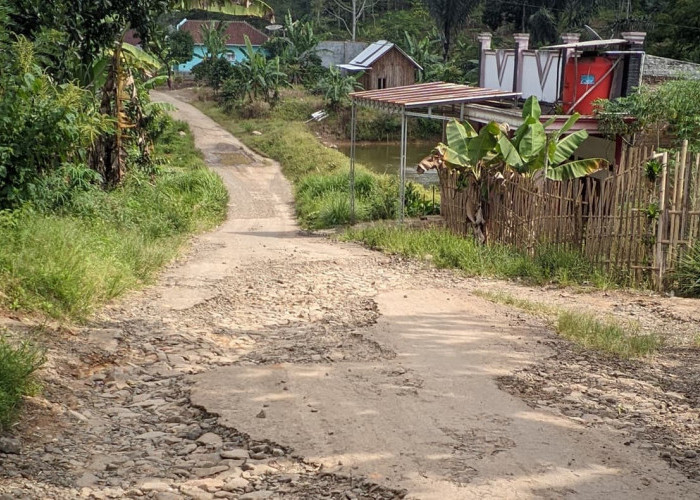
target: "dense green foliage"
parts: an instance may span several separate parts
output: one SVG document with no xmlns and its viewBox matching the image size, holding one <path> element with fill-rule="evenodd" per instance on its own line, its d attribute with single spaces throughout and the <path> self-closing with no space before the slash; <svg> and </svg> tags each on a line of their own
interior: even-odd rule
<svg viewBox="0 0 700 500">
<path fill-rule="evenodd" d="M 612 135 L 619 134 L 624 135 L 642 131 L 655 135 L 657 138 L 666 133 L 675 141 L 675 146 L 679 146 L 683 140 L 688 140 L 692 150 L 700 150 L 700 81 L 680 79 L 668 81 L 656 87 L 644 87 L 630 96 L 612 101 L 599 101 L 598 115 L 600 119 L 600 129 Z M 632 121 L 627 117 L 634 117 Z"/>
<path fill-rule="evenodd" d="M 39 369 L 45 360 L 43 351 L 29 342 L 12 342 L 0 332 L 0 431 L 7 430 L 15 419 L 19 411 L 23 396 L 34 394 L 38 388 L 38 383 L 34 376 L 35 371 Z"/>
<path fill-rule="evenodd" d="M 245 57 L 243 61 L 231 66 L 231 74 L 225 82 L 221 99 L 225 108 L 229 110 L 234 109 L 237 104 L 247 101 L 251 103 L 261 100 L 273 107 L 279 99 L 279 87 L 287 83 L 287 75 L 280 70 L 280 57 L 268 58 L 264 54 L 254 50 L 247 35 L 245 39 L 246 44 Z"/>
<path fill-rule="evenodd" d="M 264 47 L 270 58 L 278 58 L 280 69 L 288 78 L 290 84 L 303 84 L 308 87 L 315 85 L 319 78 L 325 71 L 321 64 L 320 58 L 316 52 L 316 48 L 320 40 L 314 30 L 313 23 L 293 19 L 291 13 L 287 13 L 284 19 L 283 29 L 269 39 Z"/>
<path fill-rule="evenodd" d="M 471 276 L 487 276 L 520 279 L 536 284 L 555 283 L 564 285 L 573 284 L 591 284 L 604 289 L 615 284 L 609 281 L 613 278 L 597 268 L 578 252 L 552 246 L 544 246 L 538 249 L 533 257 L 506 246 L 494 244 L 480 245 L 474 239 L 461 237 L 442 229 L 412 229 L 382 225 L 377 225 L 368 228 L 348 230 L 342 238 L 347 240 L 360 241 L 371 248 L 381 250 L 388 253 L 429 260 L 439 267 L 459 269 Z"/>
<path fill-rule="evenodd" d="M 450 60 L 454 59 L 455 44 L 444 35 L 468 38 L 470 46 L 474 47 L 474 35 L 480 31 L 489 30 L 494 32 L 496 43 L 508 43 L 509 36 L 517 32 L 530 32 L 534 46 L 558 42 L 561 32 L 581 32 L 585 38 L 590 36 L 583 25 L 591 25 L 603 38 L 614 37 L 625 31 L 644 31 L 648 33 L 648 50 L 651 54 L 691 61 L 700 62 L 700 11 L 695 0 L 633 0 L 622 2 L 618 0 L 535 0 L 521 1 L 507 0 L 477 1 L 425 0 L 378 0 L 367 3 L 357 26 L 357 39 L 371 41 L 384 38 L 401 44 L 405 32 L 420 39 L 436 27 L 440 34 L 432 39 L 440 41 L 441 56 L 447 42 Z M 335 39 L 348 39 L 351 14 L 339 8 L 335 0 L 270 0 L 270 4 L 279 13 L 292 12 L 296 18 L 313 21 L 318 32 Z"/>
<path fill-rule="evenodd" d="M 354 74 L 343 74 L 335 67 L 331 67 L 324 77 L 320 79 L 317 85 L 318 90 L 324 97 L 329 108 L 336 111 L 340 109 L 341 105 L 348 103 L 350 93 L 363 88 L 357 80 L 361 77 L 362 73 Z"/>
<path fill-rule="evenodd" d="M 32 204 L 19 210 L 0 212 L 0 227 L 3 237 L 0 241 L 0 305 L 9 308 L 43 312 L 52 316 L 79 318 L 85 317 L 98 305 L 128 290 L 148 282 L 159 268 L 173 258 L 190 233 L 213 227 L 223 219 L 228 195 L 220 179 L 204 167 L 202 159 L 196 152 L 190 135 L 180 136 L 187 130 L 184 124 L 169 124 L 156 147 L 157 171 L 154 176 L 137 171 L 130 172 L 122 186 L 108 192 L 92 184 L 70 189 L 65 184 L 76 180 L 62 177 L 54 179 L 49 188 L 36 194 Z"/>
</svg>

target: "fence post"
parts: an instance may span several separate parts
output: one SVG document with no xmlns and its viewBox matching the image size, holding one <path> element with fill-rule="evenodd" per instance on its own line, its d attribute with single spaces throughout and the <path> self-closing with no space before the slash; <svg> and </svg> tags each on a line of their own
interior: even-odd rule
<svg viewBox="0 0 700 500">
<path fill-rule="evenodd" d="M 663 281 L 665 269 L 665 262 L 662 242 L 667 213 L 666 204 L 666 187 L 667 179 L 668 157 L 668 153 L 665 152 L 661 155 L 662 159 L 662 164 L 661 181 L 659 195 L 659 216 L 657 224 L 656 247 L 656 266 L 658 267 L 657 288 L 660 292 L 663 288 Z"/>
</svg>

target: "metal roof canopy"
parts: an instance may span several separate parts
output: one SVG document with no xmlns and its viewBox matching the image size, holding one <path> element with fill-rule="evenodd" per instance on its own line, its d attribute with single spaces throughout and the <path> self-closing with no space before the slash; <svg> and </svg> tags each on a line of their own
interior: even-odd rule
<svg viewBox="0 0 700 500">
<path fill-rule="evenodd" d="M 455 104 L 462 104 L 487 100 L 518 97 L 520 93 L 500 90 L 483 88 L 451 83 L 439 82 L 428 83 L 374 90 L 354 92 L 350 94 L 351 100 L 359 105 L 381 109 L 391 112 L 400 112 L 407 109 L 418 108 L 430 108 L 436 106 Z"/>
<path fill-rule="evenodd" d="M 521 93 L 442 82 L 431 82 L 400 87 L 354 92 L 350 94 L 352 105 L 350 158 L 350 196 L 351 222 L 355 219 L 355 161 L 357 105 L 378 109 L 387 112 L 401 115 L 400 174 L 399 196 L 400 202 L 399 221 L 403 221 L 405 209 L 405 181 L 407 134 L 407 117 L 425 118 L 446 121 L 454 118 L 446 115 L 432 113 L 432 107 L 460 105 L 460 119 L 464 119 L 464 108 L 466 104 L 498 99 L 517 98 Z M 415 110 L 427 108 L 427 113 Z"/>
<path fill-rule="evenodd" d="M 618 45 L 629 44 L 629 40 L 621 39 L 609 39 L 607 40 L 593 40 L 581 42 L 568 43 L 564 44 L 553 45 L 542 47 L 542 49 L 581 49 L 599 47 L 614 45 Z"/>
</svg>

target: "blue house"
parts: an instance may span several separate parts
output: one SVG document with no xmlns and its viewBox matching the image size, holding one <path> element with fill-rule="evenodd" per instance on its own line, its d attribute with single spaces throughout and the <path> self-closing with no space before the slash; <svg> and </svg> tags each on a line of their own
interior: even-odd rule
<svg viewBox="0 0 700 500">
<path fill-rule="evenodd" d="M 240 21 L 222 21 L 225 25 L 225 35 L 228 52 L 226 56 L 231 63 L 239 62 L 245 59 L 245 36 L 249 38 L 252 45 L 255 50 L 262 50 L 262 45 L 268 40 L 268 36 L 246 22 Z M 186 63 L 175 67 L 176 71 L 180 72 L 189 73 L 194 66 L 201 62 L 206 53 L 206 49 L 202 42 L 202 28 L 211 26 L 212 21 L 198 21 L 185 19 L 177 25 L 176 29 L 186 31 L 190 33 L 194 41 L 194 55 L 192 59 Z"/>
</svg>

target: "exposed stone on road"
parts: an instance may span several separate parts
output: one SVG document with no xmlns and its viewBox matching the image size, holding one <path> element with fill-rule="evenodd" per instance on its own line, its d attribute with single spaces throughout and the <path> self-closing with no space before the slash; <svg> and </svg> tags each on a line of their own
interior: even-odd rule
<svg viewBox="0 0 700 500">
<path fill-rule="evenodd" d="M 327 498 L 350 499 L 433 498 L 662 498 L 697 498 L 700 443 L 698 351 L 692 344 L 700 322 L 694 303 L 636 294 L 573 294 L 552 288 L 531 288 L 490 280 L 474 279 L 299 232 L 292 217 L 290 189 L 275 163 L 263 160 L 194 109 L 166 94 L 156 98 L 174 103 L 191 126 L 209 164 L 221 175 L 231 192 L 229 219 L 216 231 L 195 239 L 187 255 L 164 271 L 156 285 L 111 304 L 81 328 L 8 321 L 9 331 L 35 336 L 51 346 L 43 397 L 27 399 L 25 418 L 12 435 L 0 437 L 0 498 L 111 498 L 196 499 Z M 664 335 L 668 344 L 654 360 L 619 361 L 581 350 L 554 335 L 541 321 L 475 297 L 471 290 L 498 289 L 564 307 L 586 308 L 640 321 L 644 328 Z"/>
</svg>

